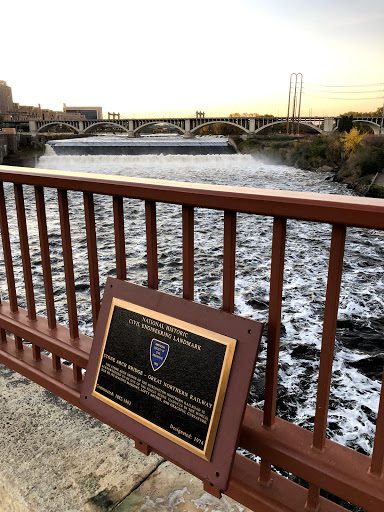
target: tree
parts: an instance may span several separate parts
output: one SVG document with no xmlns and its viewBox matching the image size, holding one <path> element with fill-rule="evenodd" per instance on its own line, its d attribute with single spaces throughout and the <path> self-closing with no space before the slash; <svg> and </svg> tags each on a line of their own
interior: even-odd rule
<svg viewBox="0 0 384 512">
<path fill-rule="evenodd" d="M 339 115 L 342 116 L 364 117 L 375 117 L 380 116 L 382 115 L 383 107 L 381 106 L 376 109 L 376 111 L 367 112 L 349 111 Z"/>
<path fill-rule="evenodd" d="M 241 113 L 243 114 L 237 113 L 232 113 L 228 116 L 231 117 L 244 117 L 249 118 L 268 117 L 274 117 L 273 114 L 267 114 L 249 113 Z"/>
<path fill-rule="evenodd" d="M 353 115 L 344 115 L 339 119 L 338 130 L 341 134 L 342 133 L 344 132 L 349 133 L 353 127 Z"/>
<path fill-rule="evenodd" d="M 355 153 L 361 142 L 365 136 L 365 135 L 359 133 L 358 128 L 352 128 L 349 133 L 343 133 L 340 138 L 342 144 L 343 150 L 348 157 L 351 153 Z"/>
</svg>

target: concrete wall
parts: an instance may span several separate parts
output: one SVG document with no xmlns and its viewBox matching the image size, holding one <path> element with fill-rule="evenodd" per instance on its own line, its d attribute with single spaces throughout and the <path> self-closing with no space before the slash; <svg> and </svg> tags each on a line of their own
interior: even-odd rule
<svg viewBox="0 0 384 512">
<path fill-rule="evenodd" d="M 4 159 L 8 154 L 17 152 L 19 148 L 20 138 L 20 134 L 8 133 L 4 132 L 0 132 L 0 164 L 2 164 Z"/>
<path fill-rule="evenodd" d="M 8 152 L 7 139 L 6 135 L 0 133 L 0 164 L 4 163 L 3 162 L 4 157 L 7 156 Z"/>
<path fill-rule="evenodd" d="M 1 424 L 0 447 L 0 512 L 141 512 L 145 511 L 200 512 L 251 512 L 227 497 L 218 500 L 204 491 L 202 482 L 153 453 L 147 457 L 135 449 L 133 441 L 47 391 L 19 374 L 0 364 L 0 412 Z"/>
</svg>

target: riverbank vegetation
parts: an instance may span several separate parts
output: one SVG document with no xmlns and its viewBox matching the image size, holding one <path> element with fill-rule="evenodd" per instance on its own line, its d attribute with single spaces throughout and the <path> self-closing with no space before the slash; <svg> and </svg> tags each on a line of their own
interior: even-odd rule
<svg viewBox="0 0 384 512">
<path fill-rule="evenodd" d="M 335 172 L 333 180 L 346 183 L 359 194 L 384 198 L 384 187 L 373 183 L 377 181 L 384 184 L 384 136 L 375 136 L 360 133 L 357 128 L 353 128 L 347 132 L 313 136 L 297 139 L 284 137 L 267 140 L 253 139 L 237 142 L 238 149 L 241 153 L 258 154 L 273 162 L 286 164 L 313 171 Z"/>
</svg>

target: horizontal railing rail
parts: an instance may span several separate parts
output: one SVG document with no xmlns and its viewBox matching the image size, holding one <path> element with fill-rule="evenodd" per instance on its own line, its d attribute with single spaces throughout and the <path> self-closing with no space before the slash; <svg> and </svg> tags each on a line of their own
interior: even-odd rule
<svg viewBox="0 0 384 512">
<path fill-rule="evenodd" d="M 6 182 L 98 194 L 139 199 L 157 202 L 166 202 L 188 206 L 231 211 L 285 218 L 375 229 L 384 229 L 383 210 L 383 204 L 381 199 L 285 191 L 176 182 L 161 180 L 144 179 L 58 171 L 46 171 L 5 166 L 0 166 L 0 180 Z"/>
<path fill-rule="evenodd" d="M 127 273 L 123 197 L 145 201 L 148 287 L 157 289 L 159 285 L 157 247 L 157 203 L 181 204 L 183 285 L 183 297 L 191 301 L 195 299 L 194 223 L 195 207 L 224 211 L 223 270 L 223 287 L 222 308 L 233 314 L 235 299 L 236 244 L 237 212 L 273 217 L 267 352 L 264 411 L 248 405 L 240 434 L 240 447 L 261 458 L 259 462 L 236 453 L 227 494 L 253 510 L 274 511 L 336 511 L 345 509 L 320 495 L 322 489 L 362 508 L 368 512 L 384 511 L 384 395 L 382 387 L 372 457 L 364 455 L 328 439 L 326 433 L 337 317 L 347 227 L 384 230 L 384 202 L 380 200 L 343 196 L 242 188 L 51 171 L 0 166 L 0 224 L 8 297 L 0 306 L 0 362 L 31 379 L 73 404 L 95 415 L 79 403 L 84 371 L 87 365 L 93 339 L 80 332 L 75 289 L 75 267 L 71 238 L 68 191 L 82 192 L 88 257 L 88 269 L 92 322 L 95 327 L 100 307 L 100 283 L 94 200 L 96 196 L 112 196 L 113 211 L 111 221 L 113 227 L 115 247 L 115 272 L 118 279 L 127 280 Z M 331 224 L 332 228 L 314 427 L 313 433 L 276 416 L 276 406 L 286 237 L 288 228 L 286 219 L 293 219 Z M 57 322 L 46 211 L 45 190 L 57 188 L 57 196 L 68 318 L 67 327 Z M 36 313 L 23 185 L 34 189 L 45 302 L 45 317 Z M 7 182 L 14 184 L 15 207 L 25 290 L 25 307 L 19 307 L 6 199 L 3 184 Z M 309 483 L 307 489 L 273 471 L 272 464 Z"/>
</svg>

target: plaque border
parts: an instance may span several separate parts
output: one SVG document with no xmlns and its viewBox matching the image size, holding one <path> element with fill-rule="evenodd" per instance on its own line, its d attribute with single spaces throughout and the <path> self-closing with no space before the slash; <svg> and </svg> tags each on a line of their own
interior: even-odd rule
<svg viewBox="0 0 384 512">
<path fill-rule="evenodd" d="M 228 487 L 231 470 L 239 440 L 240 431 L 247 403 L 264 325 L 260 322 L 235 315 L 228 312 L 156 290 L 124 281 L 116 278 L 108 277 L 105 285 L 103 297 L 85 376 L 80 389 L 80 404 L 82 408 L 127 436 L 134 439 L 136 447 L 145 454 L 154 452 L 204 481 L 205 488 L 225 491 Z M 114 297 L 172 317 L 211 331 L 237 340 L 226 392 L 210 461 L 198 455 L 149 428 L 92 395 L 101 348 L 110 311 L 111 304 Z"/>
<path fill-rule="evenodd" d="M 186 449 L 208 461 L 210 461 L 215 441 L 227 387 L 233 360 L 237 340 L 221 334 L 164 314 L 115 297 L 113 296 L 109 311 L 108 319 L 100 352 L 93 388 L 91 395 L 95 397 L 154 431 L 178 444 Z M 144 315 L 149 318 L 160 321 L 201 336 L 212 341 L 225 345 L 226 349 L 220 375 L 205 442 L 203 449 L 200 449 L 136 413 L 115 402 L 107 397 L 97 392 L 96 387 L 99 376 L 106 344 L 111 324 L 115 306 Z"/>
</svg>

